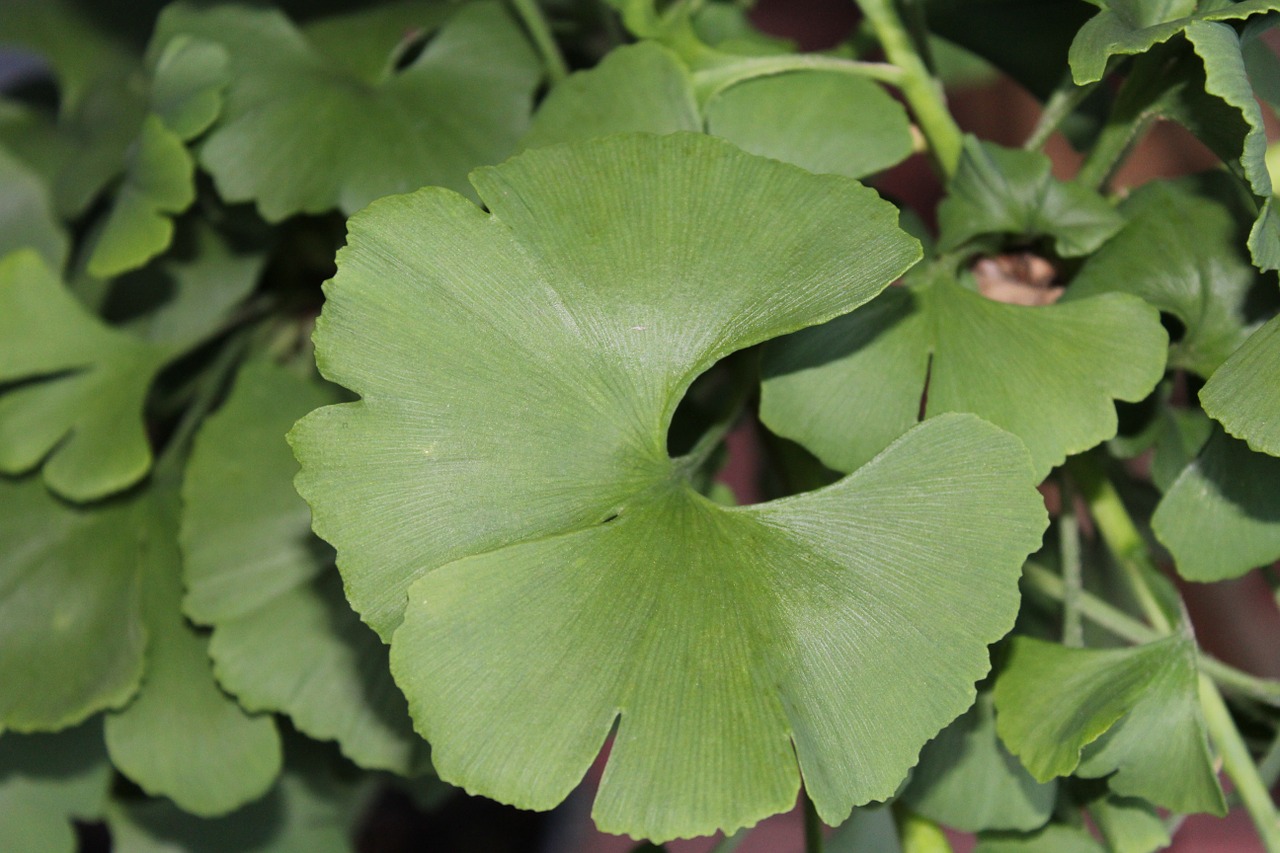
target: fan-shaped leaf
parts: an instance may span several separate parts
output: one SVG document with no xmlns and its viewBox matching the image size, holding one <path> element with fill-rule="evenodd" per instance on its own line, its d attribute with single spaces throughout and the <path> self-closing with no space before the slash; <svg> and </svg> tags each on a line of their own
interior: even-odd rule
<svg viewBox="0 0 1280 853">
<path fill-rule="evenodd" d="M 222 114 L 200 147 L 200 162 L 212 175 L 224 199 L 255 202 L 265 218 L 274 222 L 298 212 L 355 211 L 376 197 L 436 183 L 464 190 L 466 173 L 479 164 L 495 162 L 510 152 L 526 127 L 532 93 L 539 79 L 539 65 L 517 26 L 497 3 L 481 2 L 459 7 L 410 66 L 397 71 L 394 52 L 400 37 L 384 46 L 383 75 L 371 82 L 342 61 L 343 57 L 364 67 L 368 42 L 361 31 L 366 25 L 386 36 L 386 14 L 375 10 L 370 18 L 347 16 L 345 37 L 354 43 L 335 58 L 320 49 L 335 49 L 332 37 L 315 44 L 278 11 L 226 7 L 203 10 L 183 5 L 171 6 L 160 17 L 158 43 L 182 34 L 223 45 L 229 56 L 231 77 Z M 437 26 L 441 14 L 428 6 L 421 19 L 424 26 Z"/>
<path fill-rule="evenodd" d="M 491 214 L 439 189 L 383 200 L 354 219 L 316 336 L 325 375 L 362 394 L 361 402 L 312 412 L 292 433 L 317 531 L 336 545 L 349 596 L 370 623 L 392 639 L 392 666 L 442 778 L 523 807 L 550 808 L 578 783 L 622 714 L 594 814 L 602 828 L 660 839 L 746 825 L 793 804 L 801 772 L 824 820 L 836 823 L 855 803 L 890 796 L 924 741 L 972 702 L 974 681 L 988 666 L 985 646 L 1012 624 L 1020 559 L 1038 540 L 1045 518 L 1018 442 L 974 417 L 941 418 L 910 433 L 873 463 L 827 490 L 765 505 L 727 510 L 695 494 L 665 450 L 666 425 L 692 378 L 732 351 L 849 309 L 873 295 L 915 259 L 918 246 L 893 226 L 894 211 L 857 183 L 754 157 L 708 136 L 624 136 L 533 151 L 472 177 Z"/>
<path fill-rule="evenodd" d="M 101 724 L 93 720 L 76 728 L 52 734 L 22 735 L 11 732 L 0 737 L 0 849 L 24 853 L 75 853 L 79 848 L 71 820 L 93 820 L 101 815 L 112 775 L 103 747 Z"/>
<path fill-rule="evenodd" d="M 1014 638 L 1007 663 L 996 682 L 997 730 L 1006 745 L 1039 780 L 1074 773 L 1088 777 L 1108 776 L 1109 789 L 1119 794 L 1137 796 L 1177 812 L 1226 812 L 1226 807 L 1214 770 L 1199 701 L 1195 643 L 1183 637 L 1174 636 L 1139 647 L 1114 650 L 1072 649 L 1027 637 Z"/>
<path fill-rule="evenodd" d="M 335 391 L 268 364 L 252 363 L 243 368 L 230 398 L 200 431 L 184 483 L 183 547 L 188 588 L 186 611 L 199 622 L 213 626 L 210 651 L 220 683 L 248 709 L 286 712 L 300 730 L 315 738 L 334 738 L 347 756 L 363 766 L 410 772 L 425 764 L 426 744 L 412 731 L 404 698 L 390 679 L 386 648 L 347 606 L 329 549 L 310 533 L 310 512 L 291 485 L 298 468 L 283 437 L 295 420 L 315 408 L 342 399 Z"/>
<path fill-rule="evenodd" d="M 864 309 L 771 345 L 766 352 L 761 414 L 769 429 L 799 442 L 835 470 L 850 471 L 867 460 L 916 421 L 927 386 L 925 417 L 949 411 L 970 411 L 1018 435 L 1029 447 L 1040 477 L 1069 456 L 1113 436 L 1118 428 L 1112 399 L 1140 400 L 1150 392 L 1163 373 L 1167 338 L 1154 309 L 1131 296 L 1114 294 L 1038 307 L 997 303 L 970 291 L 943 274 L 927 273 L 907 288 L 891 288 Z"/>
<path fill-rule="evenodd" d="M 87 313 L 30 249 L 0 259 L 0 384 L 0 409 L 0 472 L 23 473 L 44 462 L 44 478 L 51 489 L 73 500 L 91 500 L 125 488 L 140 479 L 151 466 L 151 452 L 140 414 L 153 377 L 173 354 L 172 348 L 148 344 L 108 327 Z"/>
<path fill-rule="evenodd" d="M 1206 412 L 1223 424 L 1229 433 L 1248 442 L 1252 449 L 1274 456 L 1280 456 L 1280 341 L 1280 315 L 1256 331 L 1214 374 L 1200 392 L 1200 400 Z"/>
</svg>

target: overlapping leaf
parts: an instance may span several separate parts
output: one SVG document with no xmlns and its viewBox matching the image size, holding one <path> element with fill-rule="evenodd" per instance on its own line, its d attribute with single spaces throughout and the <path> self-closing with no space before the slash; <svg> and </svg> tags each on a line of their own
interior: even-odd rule
<svg viewBox="0 0 1280 853">
<path fill-rule="evenodd" d="M 1070 454 L 1078 453 L 1114 435 L 1118 428 L 1112 399 L 1137 401 L 1148 395 L 1163 373 L 1167 338 L 1154 309 L 1128 294 L 1110 294 L 1034 308 L 990 301 L 936 271 L 921 275 L 907 287 L 890 289 L 861 310 L 775 343 L 766 351 L 761 416 L 771 430 L 799 442 L 835 470 L 850 471 L 870 458 L 917 420 L 923 396 L 925 417 L 952 411 L 971 411 L 1019 436 L 1029 447 L 1037 473 L 1042 476 Z"/>
<path fill-rule="evenodd" d="M 386 648 L 348 607 L 328 549 L 310 533 L 310 511 L 292 488 L 297 466 L 283 437 L 295 420 L 313 409 L 340 399 L 333 389 L 303 379 L 285 369 L 259 363 L 245 366 L 225 406 L 202 427 L 184 483 L 183 547 L 188 588 L 186 611 L 199 622 L 213 626 L 210 648 L 220 683 L 250 709 L 288 713 L 300 730 L 315 738 L 334 738 L 347 756 L 362 766 L 410 772 L 425 764 L 426 744 L 412 731 L 404 699 L 390 679 Z"/>
<path fill-rule="evenodd" d="M 91 500 L 125 488 L 142 477 L 151 465 L 151 451 L 140 413 L 154 375 L 175 352 L 170 347 L 150 344 L 108 327 L 86 312 L 32 250 L 23 250 L 0 260 L 0 383 L 11 383 L 0 387 L 0 471 L 11 474 L 25 472 L 43 463 L 44 480 L 56 493 L 75 500 Z"/>
<path fill-rule="evenodd" d="M 1121 228 L 1124 220 L 1100 194 L 1076 182 L 1054 180 L 1049 158 L 1040 152 L 1009 149 L 968 137 L 947 195 L 938 208 L 940 234 L 939 249 L 952 250 L 986 235 L 1016 235 L 1022 239 L 1051 238 L 1055 252 L 1064 257 L 1082 256 L 1093 252 Z"/>
<path fill-rule="evenodd" d="M 1161 817 L 1149 803 L 1138 798 L 1120 797 L 1109 794 L 1089 804 L 1089 813 L 1105 840 L 1111 853 L 1153 853 L 1170 845 L 1170 831 Z"/>
<path fill-rule="evenodd" d="M 228 54 L 231 80 L 222 114 L 200 147 L 199 160 L 212 176 L 222 196 L 231 201 L 254 201 L 265 218 L 275 222 L 298 212 L 355 211 L 377 197 L 434 183 L 465 190 L 467 173 L 476 165 L 495 162 L 510 153 L 526 126 L 540 67 L 520 30 L 498 3 L 480 2 L 459 7 L 406 68 L 396 67 L 407 20 L 420 20 L 423 38 L 441 23 L 440 3 L 419 3 L 392 13 L 378 11 L 344 18 L 341 29 L 321 30 L 314 41 L 277 11 L 226 7 L 202 10 L 186 5 L 170 6 L 159 19 L 157 43 L 182 34 L 224 46 Z"/>
<path fill-rule="evenodd" d="M 1052 824 L 1034 833 L 1026 834 L 993 832 L 981 835 L 973 853 L 1043 853 L 1048 850 L 1054 853 L 1103 853 L 1104 849 L 1084 827 Z"/>
<path fill-rule="evenodd" d="M 0 726 L 15 731 L 46 731 L 60 729 L 85 719 L 96 711 L 125 704 L 135 691 L 143 673 L 143 650 L 146 640 L 140 603 L 141 566 L 133 528 L 136 500 L 120 499 L 89 509 L 76 508 L 53 497 L 35 476 L 16 480 L 0 477 L 0 572 L 0 699 Z"/>
<path fill-rule="evenodd" d="M 925 740 L 972 702 L 974 681 L 988 666 L 985 646 L 1012 624 L 1020 559 L 1038 541 L 1044 520 L 1023 449 L 1013 438 L 971 416 L 943 417 L 906 435 L 877 460 L 829 489 L 769 504 L 727 510 L 694 493 L 665 451 L 664 431 L 691 379 L 734 350 L 847 310 L 868 299 L 917 257 L 916 243 L 893 227 L 894 211 L 857 183 L 753 157 L 706 135 L 665 136 L 624 136 L 534 151 L 472 176 L 490 214 L 440 189 L 385 199 L 354 219 L 317 333 L 318 360 L 327 376 L 360 393 L 360 402 L 313 412 L 291 434 L 317 531 L 336 546 L 349 596 L 368 622 L 392 640 L 392 667 L 442 778 L 522 807 L 549 808 L 575 788 L 621 714 L 594 815 L 602 828 L 660 839 L 746 825 L 793 804 L 801 775 L 823 818 L 837 823 L 853 804 L 891 795 Z"/>
<path fill-rule="evenodd" d="M 1241 188 L 1225 173 L 1214 172 L 1175 182 L 1156 182 L 1145 185 L 1126 200 L 1122 209 L 1129 221 L 1124 230 L 1088 260 L 1072 282 L 1068 299 L 1115 291 L 1131 293 L 1179 319 L 1185 329 L 1180 338 L 1171 344 L 1169 365 L 1186 368 L 1208 378 L 1275 309 L 1278 302 L 1274 277 L 1260 275 L 1250 262 L 1244 246 L 1251 216 L 1250 203 Z"/>
<path fill-rule="evenodd" d="M 27 166 L 0 148 L 0 258 L 20 248 L 31 248 L 36 250 L 50 269 L 61 270 L 68 251 L 68 236 L 53 212 L 48 191 L 42 180 Z"/>
<path fill-rule="evenodd" d="M 79 848 L 72 820 L 92 820 L 101 816 L 111 779 L 111 771 L 103 748 L 101 723 L 95 720 L 75 728 L 53 734 L 20 735 L 12 732 L 0 737 L 0 849 L 25 853 L 75 853 Z"/>
<path fill-rule="evenodd" d="M 915 812 L 934 821 L 963 831 L 1006 830 L 1030 831 L 1043 826 L 1051 817 L 1057 791 L 1057 782 L 1038 783 L 997 739 L 991 693 L 980 691 L 974 706 L 945 729 L 923 749 L 910 783 L 899 799 Z"/>
<path fill-rule="evenodd" d="M 1003 741 L 1037 779 L 1045 780 L 1072 773 L 1087 777 L 1107 777 L 1112 792 L 1139 797 L 1176 812 L 1226 812 L 1226 807 L 1214 770 L 1199 701 L 1195 643 L 1184 637 L 1174 636 L 1139 647 L 1114 650 L 1072 649 L 1027 637 L 1015 637 L 1007 663 L 996 683 L 997 729 Z"/>
<path fill-rule="evenodd" d="M 1254 333 L 1215 373 L 1201 391 L 1200 400 L 1206 412 L 1223 424 L 1230 434 L 1247 442 L 1252 449 L 1274 456 L 1280 456 L 1280 370 L 1280 316 L 1276 316 Z"/>
<path fill-rule="evenodd" d="M 815 172 L 861 177 L 894 165 L 912 153 L 912 138 L 906 112 L 882 88 L 866 79 L 831 72 L 797 71 L 751 79 L 729 86 L 700 108 L 695 75 L 672 51 L 654 42 L 644 42 L 612 51 L 595 69 L 576 73 L 554 89 L 539 109 L 524 145 L 534 147 L 625 132 L 669 133 L 681 130 L 702 130 L 733 142 L 749 152 L 793 163 Z"/>
<path fill-rule="evenodd" d="M 173 475 L 165 472 L 140 499 L 129 533 L 141 564 L 142 616 L 148 635 L 146 676 L 137 694 L 127 706 L 108 715 L 105 726 L 106 743 L 115 767 L 150 793 L 167 796 L 187 812 L 206 816 L 224 814 L 258 798 L 270 787 L 280 769 L 281 751 L 273 721 L 268 717 L 253 718 L 217 687 L 207 652 L 208 641 L 183 619 L 181 561 L 178 543 L 178 505 L 176 484 L 169 483 Z"/>
</svg>

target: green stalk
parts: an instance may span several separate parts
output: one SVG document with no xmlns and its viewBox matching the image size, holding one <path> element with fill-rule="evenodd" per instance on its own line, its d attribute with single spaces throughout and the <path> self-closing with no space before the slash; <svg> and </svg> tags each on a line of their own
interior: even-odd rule
<svg viewBox="0 0 1280 853">
<path fill-rule="evenodd" d="M 950 178 L 958 164 L 963 142 L 963 135 L 949 112 L 941 86 L 928 70 L 891 0 L 857 0 L 862 12 L 874 29 L 889 61 L 901 70 L 903 77 L 900 87 L 928 143 L 936 164 L 945 178 Z"/>
<path fill-rule="evenodd" d="M 816 808 L 808 793 L 804 791 L 802 795 L 803 804 L 805 853 L 822 853 L 824 846 L 823 825 L 817 813 Z"/>
<path fill-rule="evenodd" d="M 1096 83 L 1083 86 L 1076 86 L 1068 71 L 1063 80 L 1054 90 L 1044 104 L 1041 114 L 1034 128 L 1024 143 L 1023 148 L 1029 150 L 1041 148 L 1062 123 L 1094 90 Z"/>
<path fill-rule="evenodd" d="M 1280 819 L 1270 795 L 1217 687 L 1209 678 L 1202 674 L 1200 678 L 1200 697 L 1210 734 L 1222 758 L 1224 767 L 1253 822 L 1268 853 L 1280 853 Z"/>
<path fill-rule="evenodd" d="M 549 79 L 553 85 L 566 78 L 569 73 L 568 66 L 552 34 L 549 23 L 536 0 L 512 0 L 513 6 L 527 29 L 542 60 Z"/>
<path fill-rule="evenodd" d="M 1075 510 L 1074 490 L 1066 476 L 1060 479 L 1061 495 L 1061 509 L 1058 521 L 1063 585 L 1064 583 L 1062 643 L 1070 647 L 1082 647 L 1084 643 L 1080 601 L 1083 590 L 1083 578 L 1079 526 Z"/>
</svg>

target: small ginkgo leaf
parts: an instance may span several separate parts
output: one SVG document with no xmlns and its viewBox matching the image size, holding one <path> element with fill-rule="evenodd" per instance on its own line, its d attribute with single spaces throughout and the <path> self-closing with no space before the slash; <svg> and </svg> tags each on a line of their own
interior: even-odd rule
<svg viewBox="0 0 1280 853">
<path fill-rule="evenodd" d="M 198 157 L 227 201 L 254 201 L 264 217 L 274 222 L 299 212 L 318 213 L 336 208 L 349 214 L 380 196 L 436 183 L 464 191 L 466 174 L 477 165 L 495 162 L 508 154 L 526 129 L 532 96 L 540 75 L 538 62 L 521 31 L 497 2 L 478 2 L 459 6 L 441 27 L 438 4 L 417 4 L 424 35 L 433 35 L 419 56 L 403 69 L 396 68 L 395 52 L 405 27 L 389 33 L 384 12 L 344 16 L 345 34 L 354 44 L 348 49 L 331 36 L 314 43 L 279 11 L 228 6 L 206 9 L 181 4 L 168 7 L 157 22 L 158 42 L 183 34 L 220 45 L 227 51 L 231 76 L 221 114 L 201 144 Z M 355 51 L 358 68 L 365 69 L 368 38 L 360 33 L 367 26 L 384 37 L 382 73 L 371 81 L 341 60 Z"/>
<path fill-rule="evenodd" d="M 860 177 L 888 168 L 909 156 L 914 148 L 910 125 L 904 109 L 884 89 L 869 80 L 831 72 L 796 71 L 746 80 L 730 86 L 699 108 L 694 75 L 674 52 L 654 42 L 642 42 L 613 51 L 593 69 L 573 74 L 554 89 L 540 107 L 523 145 L 528 148 L 588 139 L 620 132 L 670 133 L 682 130 L 703 131 L 728 140 L 751 153 L 775 158 L 816 172 Z"/>
<path fill-rule="evenodd" d="M 360 394 L 361 401 L 312 412 L 291 433 L 316 530 L 336 546 L 349 597 L 368 622 L 392 640 L 392 667 L 442 779 L 523 807 L 550 808 L 577 786 L 617 721 L 617 733 L 593 814 L 603 829 L 661 840 L 747 825 L 793 805 L 801 777 L 825 821 L 838 823 L 854 804 L 891 796 L 926 740 L 972 703 L 975 679 L 989 668 L 986 646 L 1012 625 L 1021 560 L 1038 542 L 1045 520 L 1024 449 L 1016 439 L 972 416 L 943 417 L 910 432 L 872 463 L 828 489 L 754 507 L 723 508 L 698 495 L 666 451 L 666 427 L 692 379 L 729 353 L 865 303 L 918 257 L 918 245 L 894 226 L 894 209 L 849 178 L 814 175 L 699 134 L 625 135 L 531 151 L 472 177 L 489 212 L 436 188 L 379 201 L 353 220 L 315 337 L 323 373 Z"/>
<path fill-rule="evenodd" d="M 412 729 L 405 700 L 390 678 L 386 647 L 347 605 L 329 549 L 310 532 L 310 511 L 292 487 L 297 465 L 284 438 L 295 420 L 314 409 L 343 399 L 333 387 L 305 379 L 281 367 L 255 362 L 244 366 L 225 405 L 200 429 L 184 481 L 182 542 L 188 591 L 185 610 L 197 621 L 213 627 L 210 648 L 219 682 L 249 710 L 288 713 L 297 728 L 311 737 L 336 740 L 344 754 L 361 766 L 410 773 L 426 765 L 426 745 Z"/>
<path fill-rule="evenodd" d="M 946 198 L 938 207 L 940 250 L 949 251 L 986 235 L 1010 235 L 1024 239 L 1050 237 L 1056 252 L 1063 257 L 1083 256 L 1096 250 L 1123 226 L 1123 219 L 1099 193 L 1073 181 L 1060 181 L 1052 177 L 1049 157 L 1040 152 L 1009 149 L 968 136 Z"/>
<path fill-rule="evenodd" d="M 1035 777 L 1043 781 L 1073 773 L 1088 777 L 1105 777 L 1114 793 L 1139 797 L 1178 813 L 1207 812 L 1222 815 L 1227 809 L 1215 774 L 1199 699 L 1196 643 L 1182 636 L 1172 636 L 1140 647 L 1107 650 L 1075 649 L 1027 637 L 1014 638 L 1007 662 L 995 684 L 997 730 L 1004 742 Z"/>
<path fill-rule="evenodd" d="M 1040 477 L 1066 458 L 1115 435 L 1117 425 L 1113 399 L 1136 401 L 1146 397 L 1163 374 L 1167 336 L 1154 309 L 1130 295 L 1111 294 L 1034 308 L 988 300 L 943 274 L 928 273 L 905 288 L 891 288 L 866 307 L 817 328 L 806 330 L 773 344 L 766 350 L 761 416 L 770 429 L 805 446 L 831 468 L 849 472 L 871 457 L 916 421 L 924 397 L 924 416 L 955 411 L 973 412 L 1020 437 L 1028 447 Z"/>
<path fill-rule="evenodd" d="M 0 406 L 0 473 L 21 474 L 43 463 L 44 480 L 53 491 L 72 500 L 91 500 L 116 492 L 138 481 L 150 469 L 152 454 L 142 419 L 142 407 L 154 376 L 175 353 L 170 347 L 150 344 L 108 327 L 87 312 L 32 250 L 23 250 L 0 260 L 0 384 Z"/>
<path fill-rule="evenodd" d="M 24 853 L 75 853 L 79 848 L 72 820 L 90 821 L 101 817 L 113 775 L 103 747 L 101 722 L 93 720 L 75 728 L 51 734 L 22 735 L 11 732 L 0 737 L 0 849 Z"/>
<path fill-rule="evenodd" d="M 146 676 L 135 698 L 125 707 L 108 715 L 105 725 L 106 744 L 114 766 L 150 794 L 167 796 L 187 812 L 204 816 L 224 814 L 260 797 L 271 786 L 281 767 L 281 749 L 274 723 L 269 717 L 251 717 L 218 687 L 207 652 L 208 641 L 184 620 L 181 610 L 182 585 L 181 560 L 177 539 L 179 502 L 176 485 L 159 473 L 137 505 L 129 532 L 141 564 L 142 616 L 148 635 Z"/>
<path fill-rule="evenodd" d="M 0 564 L 0 685 L 0 727 L 19 732 L 56 730 L 81 721 L 97 711 L 125 704 L 134 693 L 143 674 L 143 649 L 147 638 L 140 611 L 141 566 L 133 532 L 133 500 L 120 498 L 89 508 L 78 508 L 54 498 L 36 476 L 15 480 L 0 476 Z"/>
<path fill-rule="evenodd" d="M 1208 582 L 1237 577 L 1254 568 L 1280 560 L 1280 458 L 1251 451 L 1245 443 L 1218 431 L 1210 438 L 1201 455 L 1185 468 L 1157 507 L 1152 519 L 1153 532 L 1174 556 L 1179 574 L 1188 580 Z"/>
<path fill-rule="evenodd" d="M 228 53 L 220 44 L 179 34 L 164 44 L 153 63 L 150 102 L 152 113 L 178 138 L 186 142 L 206 131 L 222 110 L 224 90 L 230 79 Z"/>
<path fill-rule="evenodd" d="M 0 258 L 21 248 L 31 248 L 37 251 L 50 269 L 60 270 L 66 259 L 69 242 L 66 232 L 53 211 L 48 188 L 34 171 L 0 147 Z"/>
<path fill-rule="evenodd" d="M 1138 189 L 1124 203 L 1121 209 L 1129 221 L 1122 231 L 1088 260 L 1072 282 L 1067 295 L 1070 299 L 1108 292 L 1129 292 L 1177 318 L 1185 327 L 1179 338 L 1170 344 L 1170 366 L 1186 368 L 1208 378 L 1247 339 L 1279 301 L 1273 276 L 1262 276 L 1250 261 L 1244 246 L 1252 214 L 1250 201 L 1241 186 L 1224 172 L 1212 172 L 1179 181 L 1152 182 Z"/>
<path fill-rule="evenodd" d="M 1221 423 L 1231 435 L 1246 441 L 1253 450 L 1280 457 L 1280 316 L 1276 316 L 1254 333 L 1214 374 L 1200 391 L 1200 400 L 1206 412 Z"/>
</svg>

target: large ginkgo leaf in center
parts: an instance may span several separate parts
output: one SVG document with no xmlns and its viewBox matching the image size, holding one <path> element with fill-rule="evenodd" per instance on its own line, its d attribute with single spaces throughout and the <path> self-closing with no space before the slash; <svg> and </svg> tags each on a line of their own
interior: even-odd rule
<svg viewBox="0 0 1280 853">
<path fill-rule="evenodd" d="M 443 779 L 523 807 L 550 808 L 579 782 L 617 721 L 617 734 L 594 814 L 602 829 L 661 839 L 732 829 L 792 806 L 802 777 L 824 820 L 838 823 L 855 803 L 891 796 L 925 741 L 968 706 L 988 665 L 986 646 L 1012 626 L 1021 560 L 1036 546 L 1045 521 L 1027 453 L 1016 439 L 971 415 L 942 416 L 914 429 L 853 475 L 822 491 L 738 510 L 715 506 L 694 492 L 666 451 L 666 426 L 692 379 L 728 353 L 850 310 L 870 299 L 917 258 L 919 247 L 894 225 L 895 210 L 854 180 L 806 173 L 702 135 L 622 136 L 529 152 L 471 177 L 489 212 L 436 188 L 378 201 L 353 219 L 315 340 L 324 373 L 362 395 L 359 402 L 321 409 L 300 422 L 292 436 L 316 530 L 336 546 L 349 597 L 362 616 L 392 644 L 392 668 Z"/>
</svg>

